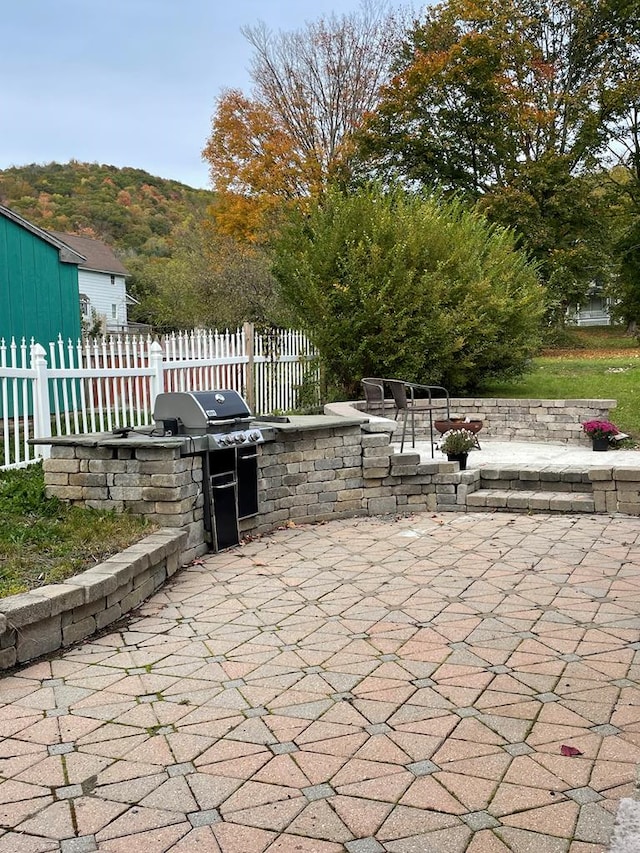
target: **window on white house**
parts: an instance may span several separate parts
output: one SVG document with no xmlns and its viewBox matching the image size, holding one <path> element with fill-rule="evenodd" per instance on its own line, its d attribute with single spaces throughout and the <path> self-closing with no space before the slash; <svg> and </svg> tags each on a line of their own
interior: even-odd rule
<svg viewBox="0 0 640 853">
<path fill-rule="evenodd" d="M 114 274 L 111 274 L 110 277 L 111 285 L 115 285 L 115 278 L 116 278 Z"/>
<path fill-rule="evenodd" d="M 80 293 L 80 299 L 81 313 L 83 317 L 88 318 L 90 315 L 90 300 L 86 294 Z"/>
<path fill-rule="evenodd" d="M 112 304 L 111 309 L 111 315 L 112 319 L 116 320 L 118 317 L 118 308 L 117 304 Z"/>
</svg>

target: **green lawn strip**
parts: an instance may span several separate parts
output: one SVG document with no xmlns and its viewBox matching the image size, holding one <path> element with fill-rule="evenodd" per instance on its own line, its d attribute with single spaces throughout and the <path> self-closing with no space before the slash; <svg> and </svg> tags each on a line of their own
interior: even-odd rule
<svg viewBox="0 0 640 853">
<path fill-rule="evenodd" d="M 547 343 L 550 348 L 559 350 L 566 349 L 581 349 L 638 350 L 639 344 L 638 336 L 626 333 L 624 328 L 619 326 L 611 326 L 607 327 L 566 327 L 562 332 L 556 334 L 556 341 Z"/>
<path fill-rule="evenodd" d="M 618 429 L 640 440 L 640 360 L 636 347 L 629 357 L 606 358 L 542 357 L 533 360 L 531 372 L 518 379 L 488 383 L 482 386 L 481 395 L 511 398 L 574 399 L 617 399 L 617 408 L 610 414 Z"/>
<path fill-rule="evenodd" d="M 578 338 L 584 345 L 587 349 L 592 348 L 610 349 L 638 351 L 638 337 L 625 334 L 618 329 L 612 328 L 608 331 L 596 333 L 579 335 Z"/>
<path fill-rule="evenodd" d="M 42 465 L 34 465 L 25 469 L 0 472 L 0 598 L 51 583 L 57 583 L 100 562 L 146 536 L 153 528 L 143 517 L 69 506 L 54 498 L 45 498 Z"/>
</svg>

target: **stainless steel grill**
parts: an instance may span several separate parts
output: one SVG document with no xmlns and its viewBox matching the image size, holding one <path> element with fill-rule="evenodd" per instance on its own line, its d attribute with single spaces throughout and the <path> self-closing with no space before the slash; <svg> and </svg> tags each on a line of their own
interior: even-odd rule
<svg viewBox="0 0 640 853">
<path fill-rule="evenodd" d="M 209 435 L 209 446 L 211 450 L 240 446 L 248 446 L 261 443 L 266 439 L 263 431 L 252 423 L 252 415 L 247 404 L 237 391 L 230 389 L 164 393 L 157 396 L 154 409 L 154 420 L 169 434 L 198 436 Z"/>
<path fill-rule="evenodd" d="M 204 505 L 204 523 L 209 535 L 212 549 L 218 551 L 239 543 L 239 520 L 258 514 L 258 454 L 256 446 L 273 436 L 273 429 L 262 429 L 253 424 L 250 409 L 237 391 L 230 389 L 217 389 L 205 391 L 163 393 L 157 396 L 154 408 L 154 419 L 158 427 L 166 434 L 189 437 L 206 436 L 208 449 L 202 453 Z"/>
</svg>

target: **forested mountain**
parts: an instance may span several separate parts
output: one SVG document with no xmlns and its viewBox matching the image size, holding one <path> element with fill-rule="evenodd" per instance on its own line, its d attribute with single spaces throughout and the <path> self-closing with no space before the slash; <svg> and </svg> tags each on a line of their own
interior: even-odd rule
<svg viewBox="0 0 640 853">
<path fill-rule="evenodd" d="M 175 247 L 175 233 L 191 220 L 201 221 L 206 216 L 206 209 L 213 199 L 213 193 L 207 190 L 194 189 L 176 181 L 159 178 L 142 170 L 71 161 L 65 164 L 51 163 L 44 165 L 34 164 L 0 170 L 0 203 L 13 209 L 38 226 L 53 230 L 93 236 L 116 247 L 126 254 L 136 253 L 159 257 L 171 255 Z"/>
<path fill-rule="evenodd" d="M 195 189 L 181 183 L 153 176 L 142 170 L 72 161 L 66 164 L 29 165 L 0 170 L 0 203 L 16 211 L 34 224 L 46 229 L 94 237 L 112 245 L 128 269 L 127 290 L 139 302 L 129 308 L 128 319 L 150 324 L 155 331 L 202 326 L 233 327 L 247 319 L 263 321 L 272 312 L 273 286 L 266 257 L 259 248 L 238 244 L 230 237 L 218 234 L 207 211 L 215 197 L 212 191 Z"/>
</svg>

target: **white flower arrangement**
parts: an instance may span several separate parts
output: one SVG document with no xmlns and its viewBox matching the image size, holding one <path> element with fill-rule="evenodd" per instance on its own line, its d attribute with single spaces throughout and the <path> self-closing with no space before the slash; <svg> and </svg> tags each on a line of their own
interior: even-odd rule
<svg viewBox="0 0 640 853">
<path fill-rule="evenodd" d="M 472 432 L 463 428 L 448 431 L 443 434 L 440 443 L 440 449 L 443 453 L 450 454 L 454 454 L 467 453 L 476 446 L 476 437 Z"/>
</svg>

